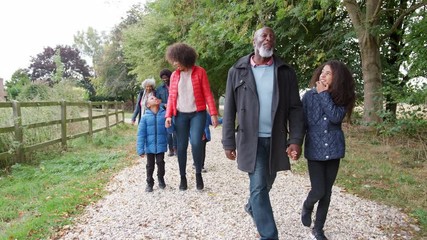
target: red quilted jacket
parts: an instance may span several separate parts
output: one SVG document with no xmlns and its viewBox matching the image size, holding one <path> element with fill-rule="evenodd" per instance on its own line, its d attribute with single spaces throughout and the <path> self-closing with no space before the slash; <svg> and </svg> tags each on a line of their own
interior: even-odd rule
<svg viewBox="0 0 427 240">
<path fill-rule="evenodd" d="M 210 87 L 206 70 L 199 66 L 192 66 L 192 74 L 191 76 L 194 94 L 196 107 L 198 112 L 201 111 L 206 110 L 206 105 L 208 105 L 210 114 L 212 116 L 218 115 L 213 96 Z M 178 83 L 180 79 L 180 70 L 178 69 L 172 73 L 170 80 L 169 95 L 167 103 L 166 113 L 165 117 L 168 118 L 176 115 L 177 111 L 177 105 L 178 87 Z"/>
</svg>

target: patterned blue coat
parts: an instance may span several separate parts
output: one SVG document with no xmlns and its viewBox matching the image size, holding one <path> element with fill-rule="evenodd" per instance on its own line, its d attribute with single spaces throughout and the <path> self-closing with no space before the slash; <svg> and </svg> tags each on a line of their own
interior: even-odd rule
<svg viewBox="0 0 427 240">
<path fill-rule="evenodd" d="M 335 105 L 330 95 L 327 91 L 318 94 L 315 88 L 313 88 L 306 92 L 303 97 L 302 100 L 304 112 L 304 121 L 306 129 L 306 134 L 304 148 L 305 159 L 323 161 L 334 159 L 339 159 L 345 157 L 345 140 L 341 125 L 346 113 L 345 107 Z"/>
<path fill-rule="evenodd" d="M 155 154 L 165 152 L 167 151 L 167 131 L 165 127 L 165 113 L 166 111 L 161 107 L 156 115 L 151 110 L 147 109 L 140 122 L 138 127 L 137 140 L 137 151 L 138 155 L 150 153 Z"/>
</svg>

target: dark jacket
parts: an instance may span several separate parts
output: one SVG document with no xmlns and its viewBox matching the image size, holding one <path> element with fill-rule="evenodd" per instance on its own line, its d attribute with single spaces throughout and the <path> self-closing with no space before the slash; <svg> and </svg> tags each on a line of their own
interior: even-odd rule
<svg viewBox="0 0 427 240">
<path fill-rule="evenodd" d="M 211 137 L 210 126 L 213 125 L 212 122 L 210 114 L 206 111 L 206 119 L 204 131 L 204 136 L 205 134 L 206 140 L 207 142 L 211 141 Z M 218 117 L 218 123 L 221 124 L 222 124 L 222 118 L 220 117 Z"/>
<path fill-rule="evenodd" d="M 158 99 L 161 99 L 161 107 L 165 108 L 166 107 L 169 94 L 169 91 L 167 86 L 163 82 L 163 84 L 156 88 L 156 94 L 155 94 Z"/>
<path fill-rule="evenodd" d="M 258 137 L 259 111 L 260 109 L 255 80 L 251 69 L 250 60 L 253 53 L 238 60 L 230 69 L 228 73 L 223 119 L 223 137 L 222 141 L 224 149 L 229 150 L 237 149 L 237 161 L 239 169 L 246 172 L 253 172 L 255 168 L 256 156 Z M 304 135 L 303 112 L 295 71 L 276 56 L 273 56 L 275 69 L 274 72 L 275 76 L 272 100 L 272 123 L 270 155 L 270 173 L 274 173 L 278 171 L 290 169 L 290 163 L 286 151 L 287 145 L 292 144 L 302 145 Z M 236 116 L 238 126 L 236 129 Z"/>
<path fill-rule="evenodd" d="M 304 148 L 304 154 L 306 159 L 311 160 L 318 160 L 322 161 L 327 160 L 343 158 L 345 154 L 345 140 L 341 125 L 346 113 L 345 107 L 335 105 L 330 95 L 327 91 L 318 94 L 314 88 L 305 93 L 302 100 L 304 112 L 304 121 L 306 128 L 306 134 Z"/>
<path fill-rule="evenodd" d="M 165 127 L 165 109 L 160 108 L 157 114 L 154 114 L 151 110 L 147 109 L 145 114 L 143 115 L 138 127 L 137 140 L 137 151 L 138 155 L 150 153 L 154 154 L 166 152 L 167 150 L 167 131 Z"/>
</svg>

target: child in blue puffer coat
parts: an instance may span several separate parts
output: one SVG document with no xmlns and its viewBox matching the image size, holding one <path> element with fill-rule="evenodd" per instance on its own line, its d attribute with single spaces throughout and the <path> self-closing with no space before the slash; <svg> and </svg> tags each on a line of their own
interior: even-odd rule
<svg viewBox="0 0 427 240">
<path fill-rule="evenodd" d="M 165 110 L 160 107 L 161 100 L 151 95 L 146 102 L 147 110 L 143 116 L 139 124 L 137 136 L 137 154 L 143 158 L 147 154 L 146 175 L 147 173 L 146 179 L 147 185 L 145 191 L 148 192 L 152 192 L 154 183 L 153 175 L 156 163 L 157 167 L 157 173 L 159 188 L 164 189 L 166 186 L 164 179 L 165 173 L 165 165 L 164 156 L 167 149 L 167 130 L 165 127 Z"/>
</svg>

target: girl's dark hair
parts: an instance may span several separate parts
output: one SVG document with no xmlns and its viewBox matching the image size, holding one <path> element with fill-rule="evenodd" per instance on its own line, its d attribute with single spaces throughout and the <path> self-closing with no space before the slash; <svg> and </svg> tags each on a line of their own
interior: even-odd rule
<svg viewBox="0 0 427 240">
<path fill-rule="evenodd" d="M 354 107 L 356 99 L 355 88 L 355 82 L 351 72 L 345 64 L 337 60 L 329 60 L 317 68 L 314 72 L 310 82 L 310 87 L 314 87 L 319 80 L 322 70 L 324 66 L 329 65 L 332 71 L 332 76 L 333 80 L 328 90 L 335 104 L 341 106 L 346 106 L 346 115 L 349 122 Z"/>
<path fill-rule="evenodd" d="M 194 66 L 197 58 L 197 54 L 194 48 L 184 43 L 175 43 L 171 45 L 166 49 L 166 59 L 169 63 L 173 65 L 174 62 L 177 62 L 183 66 L 187 68 Z"/>
</svg>

